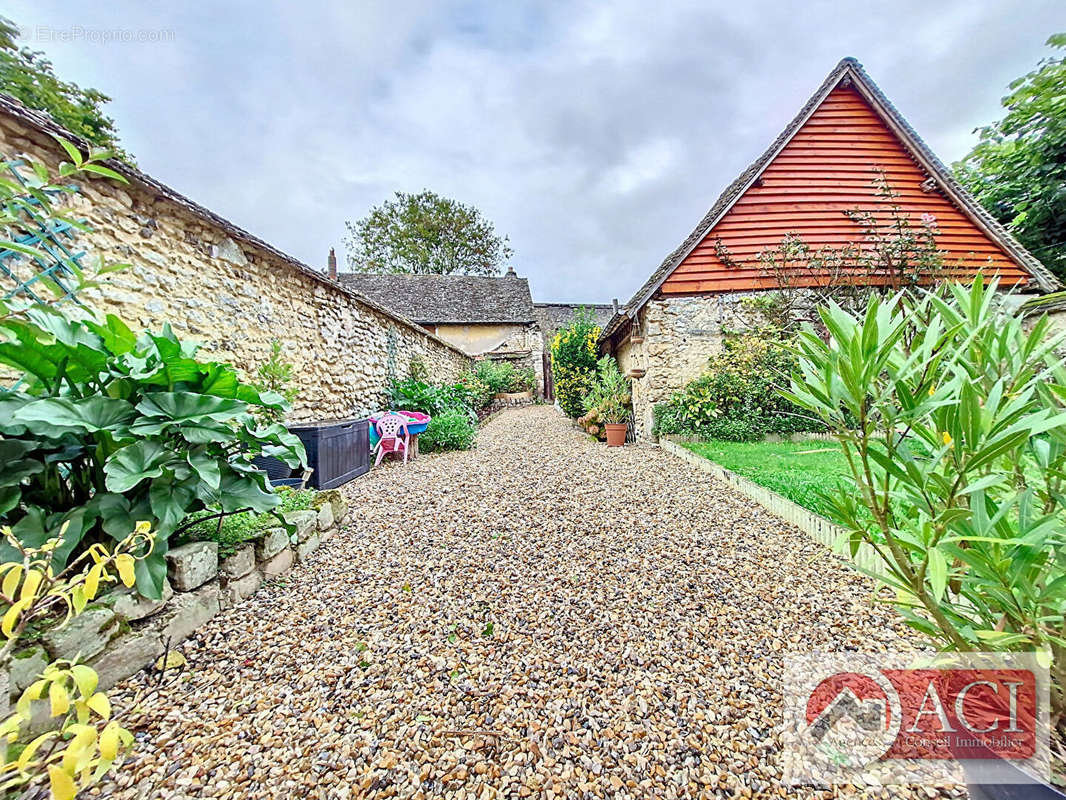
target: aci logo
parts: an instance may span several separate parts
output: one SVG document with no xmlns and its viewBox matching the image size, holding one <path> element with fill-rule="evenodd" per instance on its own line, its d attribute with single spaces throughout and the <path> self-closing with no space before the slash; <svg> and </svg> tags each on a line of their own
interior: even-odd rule
<svg viewBox="0 0 1066 800">
<path fill-rule="evenodd" d="M 928 657 L 851 654 L 791 656 L 786 666 L 786 760 L 793 783 L 853 782 L 858 774 L 866 774 L 879 783 L 962 779 L 956 763 L 961 760 L 1015 763 L 1037 777 L 1047 773 L 1047 673 L 1030 654 L 968 654 L 945 661 L 943 657 Z"/>
</svg>

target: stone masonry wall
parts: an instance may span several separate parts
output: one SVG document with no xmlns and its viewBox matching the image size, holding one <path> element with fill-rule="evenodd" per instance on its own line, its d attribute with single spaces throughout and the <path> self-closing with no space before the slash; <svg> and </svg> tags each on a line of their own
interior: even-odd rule
<svg viewBox="0 0 1066 800">
<path fill-rule="evenodd" d="M 81 298 L 93 309 L 120 316 L 134 329 L 157 329 L 168 322 L 180 338 L 203 342 L 203 357 L 232 363 L 249 377 L 268 356 L 272 338 L 283 341 L 285 357 L 295 365 L 295 379 L 300 389 L 292 417 L 293 421 L 359 416 L 383 406 L 385 389 L 392 376 L 402 376 L 412 355 L 420 355 L 434 382 L 450 381 L 471 364 L 466 354 L 414 324 L 356 295 L 148 178 L 132 171 L 128 187 L 105 178 L 78 179 L 80 191 L 71 198 L 71 215 L 85 220 L 93 230 L 78 235 L 77 246 L 108 261 L 132 265 Z M 45 130 L 0 108 L 0 155 L 27 155 L 56 169 L 62 152 Z"/>
<path fill-rule="evenodd" d="M 79 659 L 97 671 L 103 691 L 155 662 L 166 650 L 177 646 L 220 612 L 238 604 L 255 594 L 264 582 L 286 575 L 296 563 L 303 563 L 339 530 L 348 512 L 348 503 L 338 490 L 317 493 L 314 509 L 284 512 L 285 521 L 296 528 L 290 536 L 282 526 L 264 530 L 223 559 L 219 556 L 217 542 L 198 541 L 174 548 L 167 553 L 168 573 L 162 598 L 156 602 L 142 597 L 131 589 L 115 588 L 65 625 L 44 631 L 39 640 L 16 653 L 7 674 L 0 676 L 0 685 L 6 677 L 11 698 L 0 696 L 0 708 L 5 700 L 15 701 L 52 659 Z M 33 729 L 44 730 L 47 701 L 37 701 L 31 711 Z"/>
<path fill-rule="evenodd" d="M 710 357 L 720 351 L 725 333 L 746 330 L 759 322 L 758 314 L 747 307 L 743 301 L 748 293 L 662 298 L 650 301 L 640 312 L 633 332 L 644 339 L 637 344 L 627 341 L 620 344 L 616 355 L 623 370 L 638 368 L 646 370 L 645 376 L 632 381 L 635 426 L 638 437 L 647 438 L 652 434 L 653 415 L 652 408 L 704 372 Z"/>
</svg>

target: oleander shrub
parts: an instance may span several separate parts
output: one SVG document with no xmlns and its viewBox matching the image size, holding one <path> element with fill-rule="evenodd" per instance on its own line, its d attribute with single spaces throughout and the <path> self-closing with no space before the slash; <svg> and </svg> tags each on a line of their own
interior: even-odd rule
<svg viewBox="0 0 1066 800">
<path fill-rule="evenodd" d="M 597 366 L 597 343 L 601 329 L 594 323 L 591 312 L 581 307 L 575 313 L 573 322 L 567 327 L 558 331 L 552 340 L 551 349 L 551 362 L 555 394 L 557 401 L 564 412 L 575 419 L 585 412 L 583 401 L 593 387 Z"/>
<path fill-rule="evenodd" d="M 477 429 L 469 414 L 457 409 L 452 409 L 432 418 L 427 428 L 419 437 L 419 448 L 428 452 L 455 450 L 469 450 L 473 445 L 476 437 Z"/>
<path fill-rule="evenodd" d="M 774 335 L 740 334 L 724 339 L 722 352 L 709 359 L 707 372 L 654 408 L 655 432 L 659 434 L 685 434 L 732 441 L 755 441 L 769 434 L 787 435 L 798 432 L 824 431 L 825 425 L 812 414 L 780 395 L 779 390 L 788 385 L 788 377 L 795 365 L 795 356 L 790 352 L 788 343 Z"/>
<path fill-rule="evenodd" d="M 986 286 L 979 280 L 971 285 L 945 284 L 933 292 L 912 292 L 871 299 L 864 314 L 852 314 L 833 303 L 819 310 L 828 342 L 808 324 L 797 339 L 798 358 L 786 398 L 818 416 L 842 446 L 854 485 L 831 495 L 832 515 L 846 529 L 839 546 L 855 551 L 864 543 L 880 555 L 886 569 L 878 577 L 894 590 L 896 605 L 906 621 L 942 649 L 957 651 L 1017 650 L 1042 652 L 1050 664 L 1052 714 L 1066 725 L 1066 561 L 1066 367 L 1060 354 L 1064 336 L 1054 335 L 1046 316 L 1030 327 L 998 301 L 996 281 Z"/>
</svg>

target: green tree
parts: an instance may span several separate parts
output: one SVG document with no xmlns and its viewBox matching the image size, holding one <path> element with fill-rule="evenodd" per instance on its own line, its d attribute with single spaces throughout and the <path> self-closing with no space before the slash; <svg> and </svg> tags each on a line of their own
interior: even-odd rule
<svg viewBox="0 0 1066 800">
<path fill-rule="evenodd" d="M 1010 93 L 1001 101 L 1007 112 L 1002 120 L 977 130 L 981 141 L 955 168 L 958 177 L 992 215 L 1008 226 L 1018 239 L 1060 278 L 1066 278 L 1066 56 L 1043 58 L 1035 70 L 1009 84 Z M 1066 32 L 1049 37 L 1046 44 L 1060 50 L 1066 47 Z"/>
<path fill-rule="evenodd" d="M 389 273 L 496 275 L 513 252 L 506 236 L 497 236 L 494 226 L 474 207 L 425 190 L 418 194 L 396 193 L 395 199 L 387 201 L 356 222 L 346 221 L 349 236 L 346 240 L 349 266 L 356 272 Z"/>
<path fill-rule="evenodd" d="M 124 160 L 132 163 L 132 159 L 120 146 L 114 120 L 104 112 L 103 108 L 112 98 L 95 89 L 84 89 L 72 82 L 63 81 L 54 73 L 53 66 L 43 53 L 17 45 L 18 28 L 10 20 L 0 17 L 0 88 L 30 108 L 46 112 L 60 125 L 94 145 L 108 149 Z"/>
</svg>

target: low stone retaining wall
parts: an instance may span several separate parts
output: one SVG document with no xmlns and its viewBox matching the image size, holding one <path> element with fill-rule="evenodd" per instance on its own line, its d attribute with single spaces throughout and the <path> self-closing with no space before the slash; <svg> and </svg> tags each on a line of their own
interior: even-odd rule
<svg viewBox="0 0 1066 800">
<path fill-rule="evenodd" d="M 775 515 L 798 528 L 823 545 L 832 549 L 844 531 L 841 527 L 775 492 L 729 470 L 713 461 L 698 455 L 669 439 L 660 439 L 658 444 L 663 450 L 684 460 L 701 470 L 728 484 Z M 876 574 L 884 574 L 885 567 L 881 559 L 869 545 L 863 543 L 854 557 L 848 557 L 852 563 Z"/>
<path fill-rule="evenodd" d="M 194 542 L 174 548 L 167 554 L 168 574 L 162 598 L 156 602 L 139 596 L 134 590 L 122 588 L 103 596 L 65 626 L 45 632 L 38 641 L 15 654 L 9 674 L 9 694 L 13 702 L 53 659 L 77 659 L 98 671 L 100 689 L 106 690 L 152 663 L 168 649 L 175 647 L 220 612 L 254 595 L 264 581 L 284 575 L 297 563 L 303 562 L 323 543 L 335 534 L 347 514 L 348 506 L 340 491 L 319 492 L 317 510 L 287 511 L 282 516 L 297 529 L 291 537 L 283 527 L 270 528 L 226 558 L 220 559 L 216 542 Z"/>
</svg>

